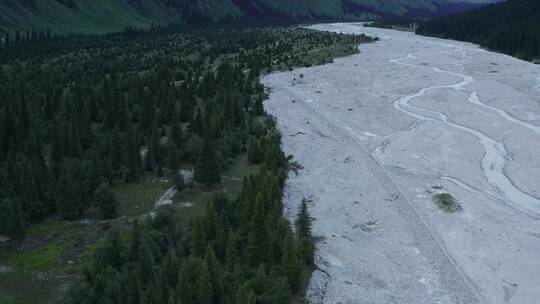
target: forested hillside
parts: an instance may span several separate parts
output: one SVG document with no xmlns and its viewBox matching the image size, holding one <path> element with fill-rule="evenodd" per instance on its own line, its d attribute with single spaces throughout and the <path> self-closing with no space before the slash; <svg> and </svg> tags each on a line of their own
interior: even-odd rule
<svg viewBox="0 0 540 304">
<path fill-rule="evenodd" d="M 418 34 L 448 38 L 473 42 L 490 49 L 506 53 L 527 60 L 540 58 L 540 2 L 536 0 L 509 0 L 509 1 L 453 15 L 435 18 L 420 25 L 417 31 Z"/>
<path fill-rule="evenodd" d="M 171 27 L 142 31 L 133 30 L 104 36 L 51 36 L 44 32 L 9 40 L 0 44 L 0 185 L 0 233 L 13 239 L 0 245 L 0 303 L 57 303 L 68 285 L 76 283 L 65 300 L 69 303 L 253 303 L 286 303 L 300 295 L 311 271 L 314 248 L 307 209 L 300 212 L 296 235 L 282 215 L 282 190 L 289 170 L 293 165 L 280 149 L 281 140 L 272 118 L 265 115 L 262 103 L 267 94 L 257 79 L 261 73 L 329 62 L 333 57 L 355 53 L 357 44 L 372 41 L 368 37 L 325 33 L 299 28 L 267 27 L 217 29 L 179 32 Z M 167 188 L 174 193 L 165 207 L 155 203 Z M 180 169 L 193 170 L 193 180 L 185 179 Z"/>
<path fill-rule="evenodd" d="M 467 8 L 461 4 L 485 2 L 490 0 L 317 0 L 301 0 L 297 1 L 281 0 L 119 0 L 0 0 L 0 31 L 35 30 L 51 28 L 54 33 L 74 32 L 79 33 L 100 33 L 120 31 L 129 26 L 133 27 L 148 28 L 153 24 L 165 25 L 169 23 L 179 23 L 186 24 L 216 22 L 222 23 L 270 19 L 293 20 L 332 19 L 361 19 L 372 18 L 377 15 L 395 15 L 404 16 L 431 15 L 451 9 Z"/>
</svg>

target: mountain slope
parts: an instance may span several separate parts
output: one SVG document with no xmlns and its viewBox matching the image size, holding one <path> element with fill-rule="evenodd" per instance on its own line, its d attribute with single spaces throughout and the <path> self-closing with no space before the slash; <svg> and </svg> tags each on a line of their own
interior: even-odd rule
<svg viewBox="0 0 540 304">
<path fill-rule="evenodd" d="M 416 33 L 420 34 L 473 42 L 490 49 L 506 53 L 510 55 L 529 60 L 540 58 L 540 2 L 536 0 L 509 0 L 509 1 L 496 4 L 462 13 L 435 18 L 423 24 L 422 23 Z"/>
<path fill-rule="evenodd" d="M 297 19 L 344 19 L 363 18 L 366 14 L 389 15 L 431 15 L 449 6 L 461 3 L 475 3 L 490 0 L 0 0 L 0 31 L 9 31 L 51 27 L 56 32 L 100 33 L 118 31 L 128 26 L 148 28 L 152 23 L 159 24 L 201 22 L 218 22 L 247 19 L 274 18 Z"/>
</svg>

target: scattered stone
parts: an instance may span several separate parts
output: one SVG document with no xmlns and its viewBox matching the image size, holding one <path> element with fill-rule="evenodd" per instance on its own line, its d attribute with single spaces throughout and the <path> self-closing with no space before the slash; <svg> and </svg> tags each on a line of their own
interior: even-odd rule
<svg viewBox="0 0 540 304">
<path fill-rule="evenodd" d="M 313 239 L 315 243 L 319 243 L 320 242 L 327 243 L 325 242 L 326 238 L 327 237 L 320 235 L 316 235 L 318 236 L 314 236 Z"/>
<path fill-rule="evenodd" d="M 399 197 L 399 195 L 395 194 L 393 194 L 390 198 L 386 198 L 385 201 L 394 201 L 398 199 Z"/>
<path fill-rule="evenodd" d="M 0 265 L 0 273 L 6 273 L 12 271 L 12 267 L 3 265 Z"/>
<path fill-rule="evenodd" d="M 443 189 L 443 186 L 441 184 L 437 183 L 432 183 L 428 186 L 433 189 L 439 189 L 437 190 Z"/>
<path fill-rule="evenodd" d="M 34 273 L 39 280 L 47 280 L 49 278 L 50 274 L 46 272 L 34 272 Z"/>
<path fill-rule="evenodd" d="M 244 179 L 237 177 L 229 176 L 225 175 L 221 175 L 221 178 L 224 180 L 237 181 L 241 181 Z"/>
<path fill-rule="evenodd" d="M 180 169 L 179 174 L 181 174 L 183 178 L 185 183 L 189 183 L 193 182 L 193 170 Z"/>
<path fill-rule="evenodd" d="M 305 135 L 305 133 L 303 132 L 297 132 L 288 136 L 293 137 L 295 137 L 297 135 Z"/>
<path fill-rule="evenodd" d="M 44 245 L 49 241 L 48 237 L 37 236 L 33 236 L 31 237 L 27 237 L 17 243 L 16 249 L 19 250 L 28 250 L 43 246 Z"/>
<path fill-rule="evenodd" d="M 297 177 L 299 175 L 298 171 L 304 169 L 304 168 L 301 164 L 296 161 L 293 161 L 289 163 L 290 167 L 290 169 L 294 172 Z"/>
<path fill-rule="evenodd" d="M 160 205 L 169 205 L 173 203 L 174 202 L 170 199 L 166 199 L 162 201 L 161 201 Z"/>
<path fill-rule="evenodd" d="M 354 242 L 354 240 L 349 237 L 341 235 L 343 236 L 340 236 L 344 239 L 345 239 L 351 242 Z"/>
<path fill-rule="evenodd" d="M 177 192 L 177 190 L 173 187 L 171 187 L 161 196 L 155 204 L 155 207 L 158 207 L 164 205 L 169 205 L 173 203 L 173 199 Z"/>
<path fill-rule="evenodd" d="M 510 282 L 504 279 L 502 279 L 502 281 L 512 286 L 517 287 L 518 287 L 518 284 Z"/>
<path fill-rule="evenodd" d="M 371 232 L 375 230 L 378 223 L 378 221 L 376 220 L 370 220 L 364 224 L 360 225 L 360 229 L 365 232 Z"/>
</svg>

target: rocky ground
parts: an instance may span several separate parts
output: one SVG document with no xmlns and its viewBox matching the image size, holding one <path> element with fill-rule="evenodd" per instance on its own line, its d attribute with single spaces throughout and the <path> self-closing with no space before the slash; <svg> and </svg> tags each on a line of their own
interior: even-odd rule
<svg viewBox="0 0 540 304">
<path fill-rule="evenodd" d="M 288 179 L 285 196 L 286 212 L 293 217 L 303 196 L 310 199 L 310 210 L 314 218 L 314 232 L 319 238 L 316 261 L 318 269 L 313 274 L 308 293 L 311 303 L 536 303 L 540 297 L 536 279 L 540 271 L 540 157 L 540 67 L 503 55 L 486 51 L 467 43 L 417 36 L 411 33 L 363 27 L 359 24 L 316 24 L 315 29 L 349 33 L 363 33 L 381 38 L 379 42 L 359 46 L 360 54 L 337 60 L 331 64 L 269 75 L 262 82 L 271 89 L 270 99 L 265 104 L 267 111 L 276 117 L 283 136 L 284 150 L 304 167 Z M 449 193 L 455 198 L 461 209 L 450 213 L 436 203 L 432 196 L 438 193 Z"/>
</svg>

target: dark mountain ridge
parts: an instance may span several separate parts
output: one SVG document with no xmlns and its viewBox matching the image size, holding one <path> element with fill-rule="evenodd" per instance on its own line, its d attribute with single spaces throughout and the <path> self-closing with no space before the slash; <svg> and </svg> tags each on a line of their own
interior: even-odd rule
<svg viewBox="0 0 540 304">
<path fill-rule="evenodd" d="M 367 20 L 382 16 L 390 16 L 423 17 L 436 15 L 441 13 L 469 8 L 471 4 L 483 3 L 491 0 L 0 0 L 0 31 L 9 31 L 50 28 L 55 32 L 64 33 L 102 33 L 119 31 L 127 27 L 148 28 L 153 24 L 165 25 L 171 23 L 189 24 L 202 22 L 207 23 L 211 22 L 226 23 L 264 19 L 301 20 Z"/>
</svg>

